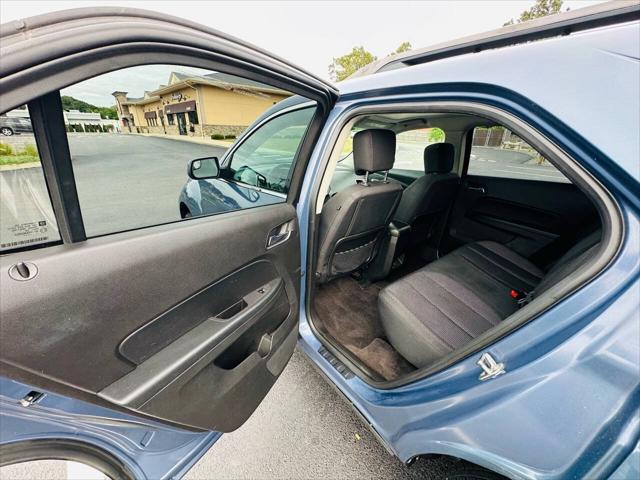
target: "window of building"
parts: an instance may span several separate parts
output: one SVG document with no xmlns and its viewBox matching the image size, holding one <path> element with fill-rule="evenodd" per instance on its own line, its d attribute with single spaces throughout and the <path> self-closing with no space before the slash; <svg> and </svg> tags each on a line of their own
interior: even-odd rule
<svg viewBox="0 0 640 480">
<path fill-rule="evenodd" d="M 504 127 L 499 126 L 489 128 L 475 127 L 473 134 L 472 145 L 467 173 L 473 175 L 544 181 L 569 183 L 568 179 L 554 166 L 525 141 Z"/>
<path fill-rule="evenodd" d="M 211 145 L 187 141 L 188 136 L 179 135 L 176 128 L 154 131 L 158 136 L 144 136 L 132 128 L 131 135 L 92 135 L 90 139 L 77 133 L 67 134 L 77 191 L 86 234 L 91 237 L 179 221 L 187 217 L 213 214 L 287 201 L 281 194 L 288 190 L 288 176 L 297 150 L 314 110 L 308 108 L 299 113 L 285 114 L 257 129 L 236 152 L 230 171 L 223 171 L 224 179 L 191 180 L 187 176 L 187 166 L 191 160 L 214 156 L 228 165 L 224 157 L 226 149 L 211 141 Z M 179 92 L 199 82 L 208 86 L 218 73 L 179 66 L 155 65 L 134 67 L 108 73 L 62 89 L 61 95 L 73 97 L 102 109 L 116 104 L 112 91 L 118 94 L 120 103 L 127 103 L 131 115 L 144 125 L 155 127 L 161 123 L 152 114 L 168 107 L 165 91 L 169 89 Z M 260 95 L 230 94 L 228 90 L 209 88 L 203 90 L 203 105 L 215 105 L 216 114 L 207 115 L 206 111 L 175 112 L 166 114 L 169 125 L 178 124 L 177 114 L 190 123 L 200 123 L 205 131 L 212 131 L 221 124 L 249 126 L 273 104 L 291 96 L 281 90 L 261 85 Z M 255 84 L 238 77 L 234 82 L 245 84 L 247 89 L 255 88 Z M 200 118 L 216 118 L 217 125 L 203 125 Z M 258 192 L 246 184 L 264 187 L 270 191 Z M 237 183 L 231 189 L 228 181 Z M 120 125 L 124 125 L 124 118 L 119 118 Z"/>
<path fill-rule="evenodd" d="M 0 165 L 5 167 L 0 172 L 0 253 L 61 241 L 44 176 L 28 110 L 20 109 L 4 113 L 0 117 Z"/>
<path fill-rule="evenodd" d="M 445 132 L 441 129 L 436 127 L 434 128 L 427 128 L 408 131 L 396 134 L 396 151 L 394 169 L 398 169 L 424 171 L 424 151 L 427 146 L 436 143 L 441 143 L 445 141 Z"/>
<path fill-rule="evenodd" d="M 281 115 L 270 121 L 257 130 L 235 150 L 231 162 L 234 180 L 247 184 L 281 193 L 287 193 L 289 185 L 291 167 L 299 146 L 314 113 L 316 108 L 306 108 Z"/>
</svg>

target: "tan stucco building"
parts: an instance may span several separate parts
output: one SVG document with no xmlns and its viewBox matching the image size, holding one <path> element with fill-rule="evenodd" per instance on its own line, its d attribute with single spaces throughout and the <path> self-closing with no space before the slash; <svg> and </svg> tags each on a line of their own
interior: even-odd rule
<svg viewBox="0 0 640 480">
<path fill-rule="evenodd" d="M 127 92 L 121 91 L 113 92 L 122 131 L 127 132 L 166 134 L 169 135 L 190 134 L 192 124 L 195 136 L 226 135 L 238 135 L 269 107 L 288 97 L 290 93 L 260 83 L 221 73 L 213 73 L 203 76 L 172 72 L 167 85 L 162 85 L 154 91 L 147 91 L 142 98 L 127 98 Z"/>
</svg>

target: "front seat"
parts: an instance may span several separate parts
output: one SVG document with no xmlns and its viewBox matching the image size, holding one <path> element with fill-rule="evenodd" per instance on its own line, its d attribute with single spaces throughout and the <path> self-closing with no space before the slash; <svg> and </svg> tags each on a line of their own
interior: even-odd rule
<svg viewBox="0 0 640 480">
<path fill-rule="evenodd" d="M 424 151 L 424 162 L 425 174 L 417 179 L 404 190 L 400 203 L 393 217 L 394 223 L 411 225 L 411 243 L 422 242 L 428 239 L 443 228 L 444 217 L 449 207 L 453 202 L 459 186 L 460 180 L 457 174 L 451 172 L 454 162 L 454 145 L 450 143 L 438 143 L 427 146 Z"/>
<path fill-rule="evenodd" d="M 354 169 L 357 175 L 364 175 L 364 181 L 360 180 L 355 184 L 339 192 L 329 199 L 323 207 L 319 229 L 319 250 L 316 276 L 319 282 L 325 282 L 331 279 L 357 270 L 372 260 L 376 253 L 378 243 L 384 231 L 386 230 L 400 200 L 402 188 L 399 183 L 387 181 L 386 172 L 393 167 L 395 157 L 396 141 L 395 133 L 389 130 L 379 129 L 369 129 L 357 133 L 353 139 L 353 153 Z M 375 172 L 385 172 L 384 179 L 374 180 L 369 175 Z"/>
</svg>

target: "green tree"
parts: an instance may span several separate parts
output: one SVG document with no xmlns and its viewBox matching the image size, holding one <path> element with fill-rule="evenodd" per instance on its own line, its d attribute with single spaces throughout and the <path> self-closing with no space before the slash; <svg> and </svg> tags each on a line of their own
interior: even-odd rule
<svg viewBox="0 0 640 480">
<path fill-rule="evenodd" d="M 412 49 L 412 46 L 410 42 L 406 41 L 401 43 L 399 47 L 393 52 L 389 55 L 394 55 L 406 52 Z"/>
<path fill-rule="evenodd" d="M 72 110 L 77 110 L 86 113 L 99 113 L 103 119 L 116 119 L 118 118 L 115 106 L 109 107 L 99 107 L 88 103 L 70 96 L 61 96 L 62 108 L 67 111 Z"/>
<path fill-rule="evenodd" d="M 514 18 L 503 24 L 504 27 L 516 23 L 521 23 L 529 20 L 546 16 L 552 14 L 560 13 L 562 8 L 563 0 L 536 0 L 536 3 L 529 9 L 521 13 L 519 18 L 514 21 Z M 566 9 L 568 12 L 569 8 Z"/>
<path fill-rule="evenodd" d="M 374 61 L 378 58 L 364 49 L 361 45 L 360 47 L 354 47 L 351 52 L 336 58 L 334 57 L 332 62 L 329 66 L 329 74 L 333 81 L 340 81 L 345 79 L 358 70 L 366 65 Z"/>
<path fill-rule="evenodd" d="M 435 128 L 430 128 L 428 131 L 428 141 L 429 143 L 433 143 L 444 142 L 445 138 L 445 132 L 441 129 L 437 127 L 433 127 Z"/>
<path fill-rule="evenodd" d="M 329 73 L 332 80 L 336 81 L 340 81 L 345 79 L 361 68 L 377 60 L 377 57 L 364 49 L 361 45 L 360 47 L 354 47 L 351 52 L 342 56 L 335 58 L 329 66 Z M 407 41 L 401 43 L 399 47 L 387 56 L 391 56 L 411 50 L 412 45 Z"/>
</svg>

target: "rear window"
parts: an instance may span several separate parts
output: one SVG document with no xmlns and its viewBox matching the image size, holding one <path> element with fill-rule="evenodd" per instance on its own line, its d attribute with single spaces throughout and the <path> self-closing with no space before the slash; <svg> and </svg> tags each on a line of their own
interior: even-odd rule
<svg viewBox="0 0 640 480">
<path fill-rule="evenodd" d="M 544 157 L 526 142 L 506 128 L 498 126 L 489 128 L 478 127 L 474 129 L 468 169 L 468 175 L 484 176 L 569 183 L 568 179 Z"/>
<path fill-rule="evenodd" d="M 439 128 L 436 127 L 406 131 L 396 135 L 396 151 L 394 169 L 424 171 L 424 151 L 427 146 L 436 143 L 443 143 L 445 140 L 445 132 Z"/>
</svg>

